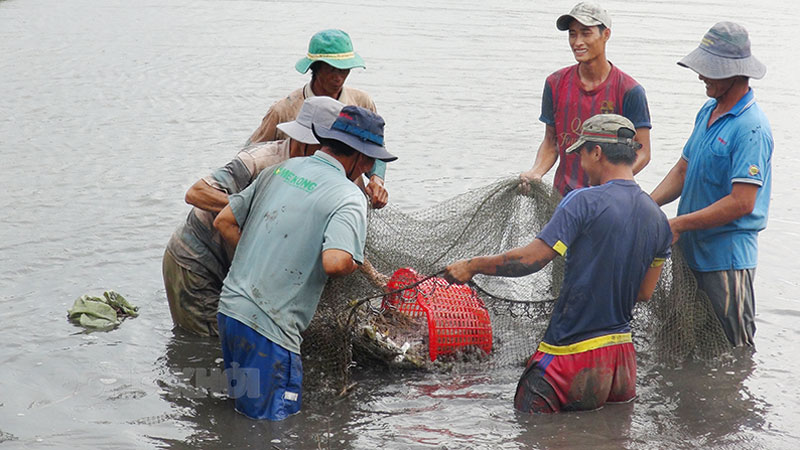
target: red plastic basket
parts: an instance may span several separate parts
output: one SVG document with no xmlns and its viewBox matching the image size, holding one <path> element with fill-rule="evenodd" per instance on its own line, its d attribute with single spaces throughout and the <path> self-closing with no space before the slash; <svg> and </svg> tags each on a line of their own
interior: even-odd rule
<svg viewBox="0 0 800 450">
<path fill-rule="evenodd" d="M 492 350 L 492 331 L 490 318 L 483 302 L 471 288 L 465 285 L 451 285 L 441 278 L 431 278 L 412 288 L 393 294 L 385 296 L 382 303 L 382 308 L 393 308 L 413 318 L 425 316 L 428 324 L 430 358 L 432 362 L 440 355 L 452 353 L 463 347 L 474 346 L 481 348 L 487 355 Z M 401 268 L 394 273 L 386 286 L 391 290 L 397 290 L 424 279 L 411 268 Z"/>
</svg>

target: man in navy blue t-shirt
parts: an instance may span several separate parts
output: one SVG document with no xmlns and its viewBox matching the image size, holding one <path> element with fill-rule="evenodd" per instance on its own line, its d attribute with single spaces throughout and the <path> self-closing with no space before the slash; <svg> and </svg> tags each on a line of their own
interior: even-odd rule
<svg viewBox="0 0 800 450">
<path fill-rule="evenodd" d="M 650 299 L 659 278 L 663 263 L 669 257 L 672 234 L 666 217 L 655 202 L 634 181 L 632 168 L 640 145 L 634 141 L 635 127 L 627 118 L 614 114 L 598 114 L 584 122 L 579 140 L 566 151 L 580 153 L 581 166 L 588 175 L 591 186 L 570 192 L 561 202 L 553 216 L 531 244 L 499 255 L 478 257 L 457 262 L 447 267 L 445 278 L 452 282 L 465 283 L 477 274 L 519 277 L 538 271 L 558 255 L 567 256 L 564 282 L 543 340 L 529 362 L 519 382 L 515 399 L 515 409 L 530 413 L 596 409 L 608 402 L 625 402 L 635 398 L 636 357 L 631 338 L 630 322 L 635 301 Z"/>
</svg>

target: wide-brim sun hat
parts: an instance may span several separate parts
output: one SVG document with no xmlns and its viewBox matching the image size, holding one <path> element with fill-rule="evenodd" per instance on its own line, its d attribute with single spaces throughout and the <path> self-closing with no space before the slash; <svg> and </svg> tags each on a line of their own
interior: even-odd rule
<svg viewBox="0 0 800 450">
<path fill-rule="evenodd" d="M 330 128 L 342 109 L 345 105 L 337 100 L 326 96 L 315 96 L 305 100 L 296 119 L 292 121 L 282 123 L 277 125 L 278 129 L 286 134 L 292 139 L 307 144 L 320 144 L 312 132 L 312 124 L 316 123 L 321 127 Z"/>
<path fill-rule="evenodd" d="M 308 46 L 308 51 L 305 57 L 300 59 L 295 66 L 296 70 L 301 73 L 306 73 L 311 65 L 317 61 L 321 61 L 339 69 L 350 69 L 358 67 L 366 68 L 363 60 L 358 54 L 354 52 L 352 42 L 348 34 L 342 30 L 334 29 L 330 29 L 321 31 L 312 36 Z"/>
<path fill-rule="evenodd" d="M 698 47 L 679 61 L 678 65 L 689 68 L 705 78 L 714 79 L 724 79 L 739 76 L 744 76 L 755 79 L 762 79 L 766 73 L 766 66 L 754 57 L 751 53 L 751 47 L 748 33 L 743 26 L 731 22 L 718 22 L 703 37 Z"/>
<path fill-rule="evenodd" d="M 578 140 L 568 148 L 566 149 L 566 153 L 571 153 L 576 151 L 583 147 L 586 142 L 603 143 L 622 144 L 631 146 L 634 150 L 638 150 L 642 145 L 631 138 L 623 137 L 619 137 L 619 130 L 624 128 L 629 130 L 635 135 L 636 131 L 634 125 L 630 120 L 623 116 L 615 114 L 598 114 L 588 119 L 583 123 Z"/>
<path fill-rule="evenodd" d="M 367 156 L 387 162 L 394 161 L 397 157 L 388 152 L 384 145 L 384 136 L 383 132 L 385 122 L 381 116 L 367 109 L 356 106 L 345 106 L 330 128 L 320 127 L 315 123 L 312 129 L 318 139 L 329 139 L 341 142 Z"/>
</svg>

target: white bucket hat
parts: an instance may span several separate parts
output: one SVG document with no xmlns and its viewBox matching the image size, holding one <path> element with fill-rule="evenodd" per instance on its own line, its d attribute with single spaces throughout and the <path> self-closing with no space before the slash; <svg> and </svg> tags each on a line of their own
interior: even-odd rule
<svg viewBox="0 0 800 450">
<path fill-rule="evenodd" d="M 338 116 L 344 104 L 330 97 L 324 96 L 315 96 L 305 100 L 297 117 L 294 121 L 286 122 L 277 125 L 278 129 L 286 134 L 293 139 L 306 144 L 319 144 L 312 131 L 312 123 L 317 123 L 327 128 L 331 126 Z"/>
</svg>

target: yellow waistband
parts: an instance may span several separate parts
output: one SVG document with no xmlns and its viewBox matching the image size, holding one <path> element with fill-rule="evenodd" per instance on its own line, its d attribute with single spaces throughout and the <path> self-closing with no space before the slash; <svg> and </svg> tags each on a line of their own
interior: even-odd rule
<svg viewBox="0 0 800 450">
<path fill-rule="evenodd" d="M 619 333 L 596 337 L 565 346 L 559 346 L 551 345 L 541 341 L 537 350 L 548 354 L 557 355 L 564 355 L 584 352 L 612 345 L 627 343 L 632 343 L 631 333 Z"/>
</svg>

